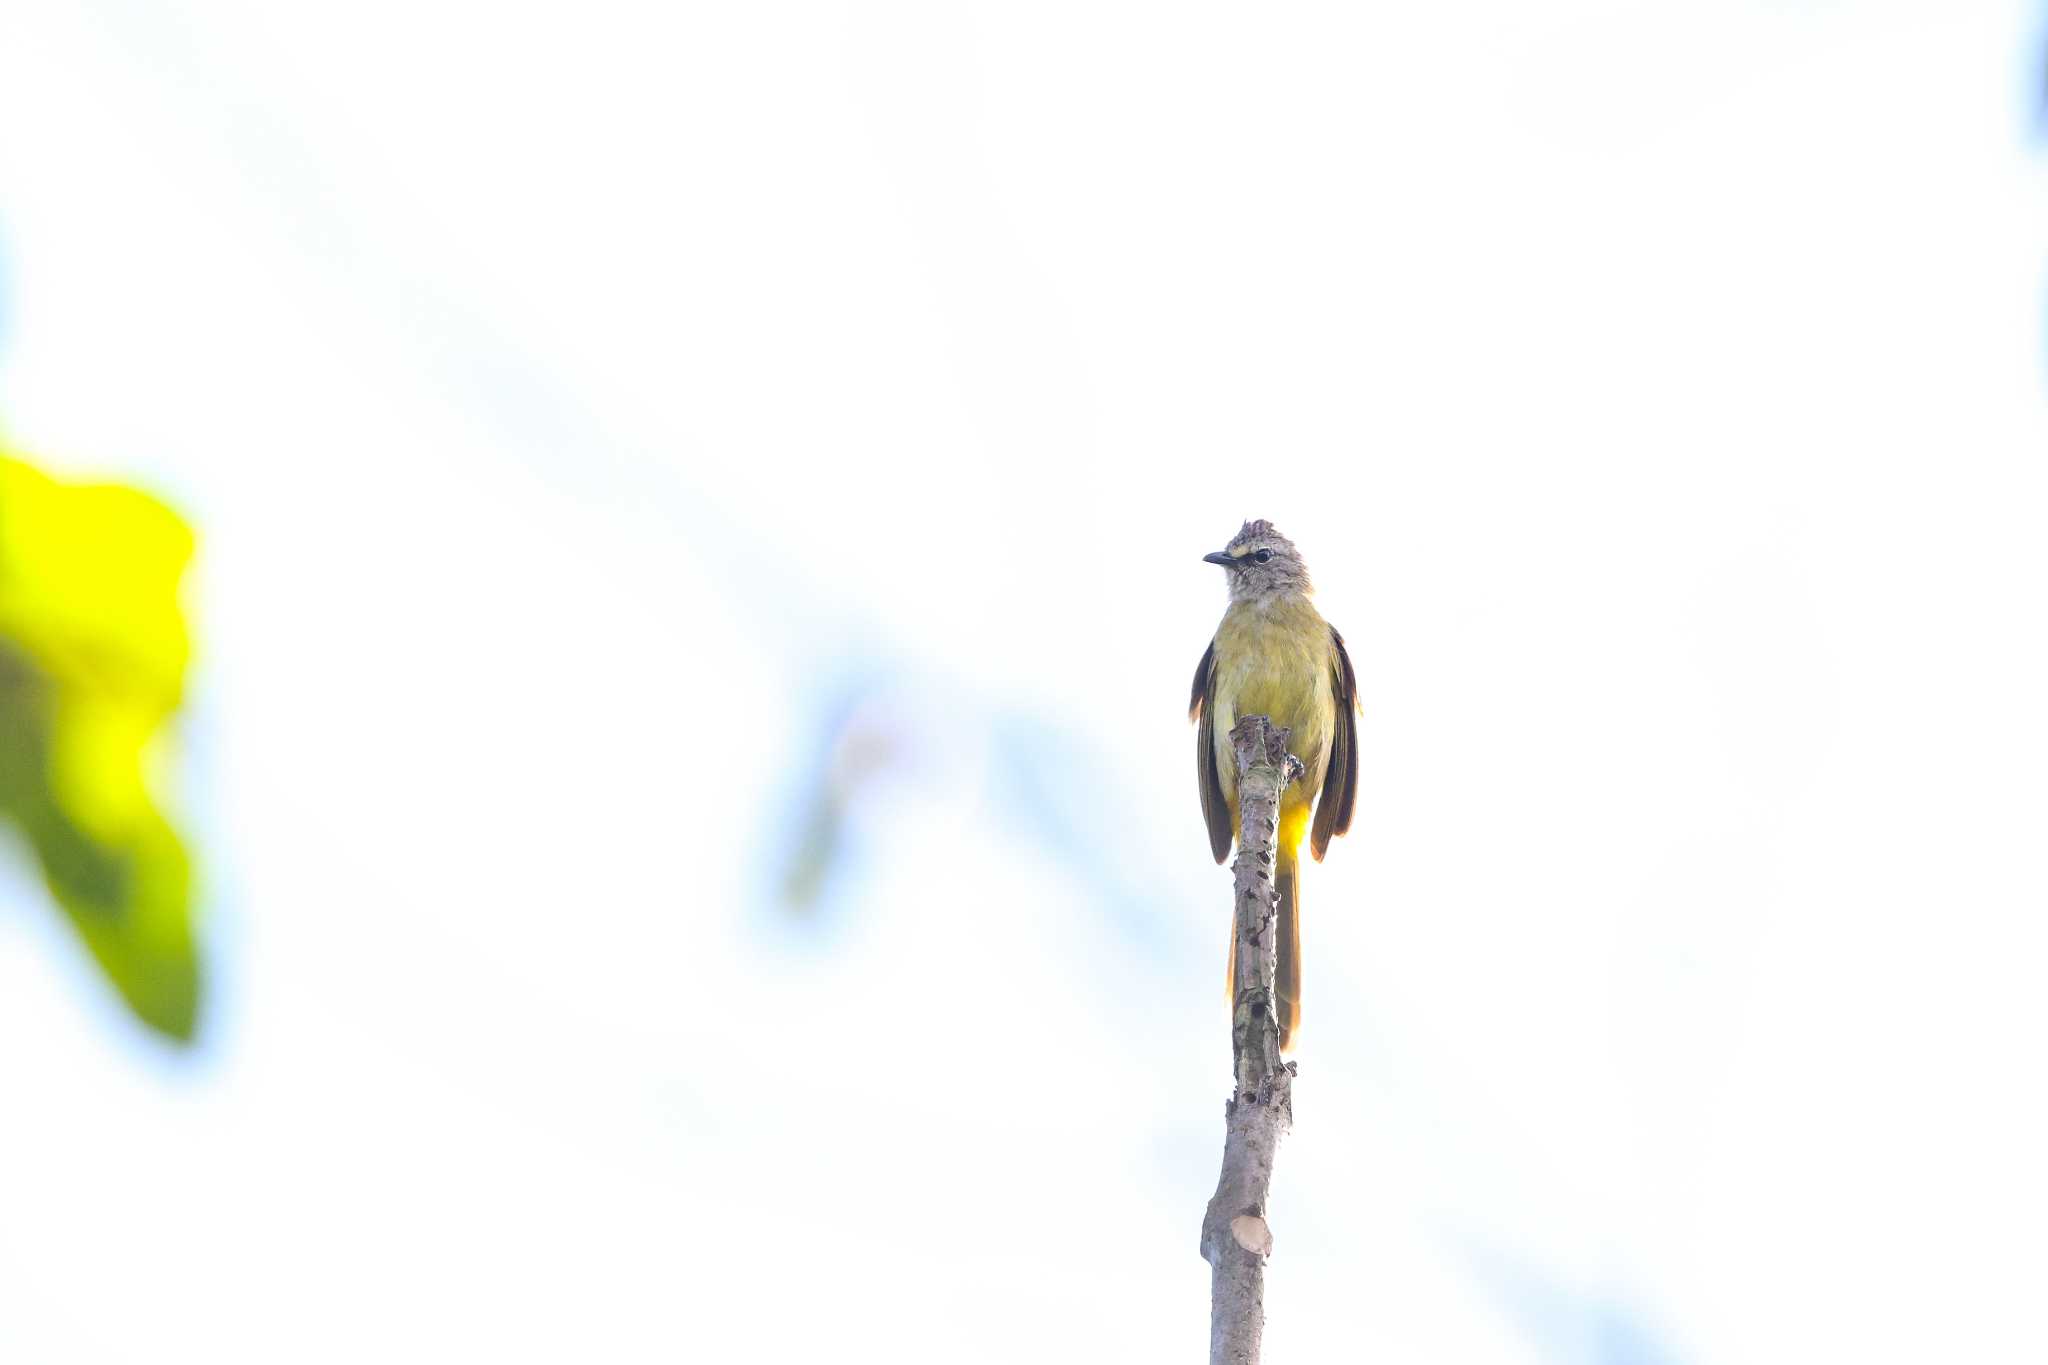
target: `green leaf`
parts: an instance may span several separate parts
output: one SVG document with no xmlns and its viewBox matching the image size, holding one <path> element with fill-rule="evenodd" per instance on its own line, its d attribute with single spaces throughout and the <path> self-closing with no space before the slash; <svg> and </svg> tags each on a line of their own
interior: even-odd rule
<svg viewBox="0 0 2048 1365">
<path fill-rule="evenodd" d="M 192 927 L 192 874 L 185 848 L 158 805 L 152 781 L 163 759 L 164 727 L 181 702 L 191 643 L 178 592 L 194 541 L 186 524 L 164 504 L 129 487 L 62 483 L 20 461 L 0 455 L 0 815 L 16 825 L 33 849 L 51 893 L 137 1016 L 169 1037 L 190 1039 L 198 1014 L 202 980 Z"/>
</svg>

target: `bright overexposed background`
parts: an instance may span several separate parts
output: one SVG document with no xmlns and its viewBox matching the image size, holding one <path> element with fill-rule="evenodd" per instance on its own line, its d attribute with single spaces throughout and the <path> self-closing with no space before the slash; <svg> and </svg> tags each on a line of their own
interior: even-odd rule
<svg viewBox="0 0 2048 1365">
<path fill-rule="evenodd" d="M 1301 544 L 1362 677 L 1364 789 L 1353 831 L 1304 882 L 1308 991 L 1296 1123 L 1274 1186 L 1271 1360 L 1675 1364 L 2040 1359 L 2046 1354 L 2048 641 L 2038 14 L 2028 5 L 1802 3 L 480 5 L 8 0 L 0 12 L 0 418 L 13 445 L 58 471 L 134 479 L 173 500 L 203 536 L 190 594 L 201 646 L 175 806 L 202 859 L 212 999 L 198 1048 L 168 1049 L 127 1019 L 18 858 L 0 870 L 0 1359 L 9 1362 L 484 1360 L 1190 1361 L 1205 1348 L 1207 1277 L 1195 1240 L 1221 1147 L 1227 875 L 1209 862 L 1193 789 L 1185 688 L 1224 596 L 1202 554 L 1260 515 Z"/>
</svg>

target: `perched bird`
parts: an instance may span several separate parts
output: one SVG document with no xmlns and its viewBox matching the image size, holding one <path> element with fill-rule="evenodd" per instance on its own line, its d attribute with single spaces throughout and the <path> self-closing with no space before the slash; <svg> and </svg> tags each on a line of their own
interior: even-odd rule
<svg viewBox="0 0 2048 1365">
<path fill-rule="evenodd" d="M 1283 1050 L 1291 1047 L 1300 1022 L 1301 964 L 1297 851 L 1306 832 L 1313 857 L 1321 862 L 1332 836 L 1347 832 L 1353 813 L 1357 783 L 1356 687 L 1352 665 L 1340 634 L 1315 610 L 1307 567 L 1293 544 L 1268 521 L 1248 521 L 1224 550 L 1203 557 L 1227 570 L 1230 602 L 1194 677 L 1189 717 L 1198 723 L 1197 768 L 1201 804 L 1216 862 L 1222 863 L 1230 853 L 1238 821 L 1235 760 L 1229 734 L 1240 716 L 1260 714 L 1291 731 L 1288 748 L 1306 767 L 1302 777 L 1282 792 L 1276 853 L 1277 925 L 1276 1006 Z M 1233 933 L 1231 983 L 1235 990 Z"/>
</svg>

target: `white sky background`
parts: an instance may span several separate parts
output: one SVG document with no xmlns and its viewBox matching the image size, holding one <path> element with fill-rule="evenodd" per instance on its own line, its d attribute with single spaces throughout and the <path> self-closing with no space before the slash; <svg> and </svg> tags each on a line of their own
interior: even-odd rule
<svg viewBox="0 0 2048 1365">
<path fill-rule="evenodd" d="M 186 814 L 210 870 L 215 1012 L 198 1056 L 172 1057 L 128 1025 L 25 876 L 0 900 L 0 1361 L 1194 1359 L 1206 1340 L 1206 1273 L 1194 1246 L 1221 1139 L 1225 874 L 1209 864 L 1192 788 L 1184 692 L 1223 595 L 1200 555 L 1261 514 L 1302 544 L 1363 678 L 1365 790 L 1354 831 L 1305 882 L 1308 996 L 1298 1120 L 1274 1192 L 1273 1359 L 1599 1363 L 2041 1359 L 2048 1110 L 2040 1095 L 2048 828 L 2040 172 L 2028 140 L 2040 25 L 2024 5 L 914 6 L 286 6 L 0 5 L 0 413 L 14 444 L 56 467 L 136 478 L 170 493 L 204 533 Z M 774 899 L 817 738 L 849 697 L 898 760 L 861 792 L 824 904 L 796 924 Z"/>
</svg>

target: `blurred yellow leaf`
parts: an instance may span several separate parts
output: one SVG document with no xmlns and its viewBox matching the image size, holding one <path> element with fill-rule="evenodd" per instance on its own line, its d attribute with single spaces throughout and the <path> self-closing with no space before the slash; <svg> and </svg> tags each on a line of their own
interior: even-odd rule
<svg viewBox="0 0 2048 1365">
<path fill-rule="evenodd" d="M 191 920 L 191 872 L 185 849 L 153 799 L 151 777 L 163 726 L 180 702 L 191 642 L 179 600 L 180 579 L 193 550 L 192 532 L 169 507 L 131 488 L 58 482 L 21 461 L 0 455 L 0 812 L 17 825 L 34 850 L 49 888 L 131 1007 L 144 1021 L 176 1039 L 192 1036 L 201 988 Z"/>
</svg>

